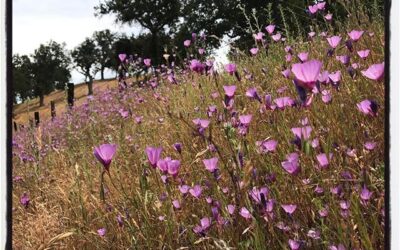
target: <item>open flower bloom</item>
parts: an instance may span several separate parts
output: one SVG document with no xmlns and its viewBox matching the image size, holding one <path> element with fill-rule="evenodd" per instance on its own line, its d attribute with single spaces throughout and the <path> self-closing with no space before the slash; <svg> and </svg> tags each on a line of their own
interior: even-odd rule
<svg viewBox="0 0 400 250">
<path fill-rule="evenodd" d="M 333 37 L 327 38 L 327 40 L 330 46 L 334 49 L 339 45 L 342 38 L 339 36 L 331 36 Z"/>
<path fill-rule="evenodd" d="M 114 144 L 104 144 L 94 148 L 94 155 L 102 164 L 107 171 L 109 171 L 109 167 L 111 163 L 113 157 L 116 151 L 116 147 L 118 147 Z"/>
<path fill-rule="evenodd" d="M 249 191 L 249 194 L 252 199 L 257 203 L 259 203 L 266 202 L 267 196 L 269 192 L 269 189 L 267 187 L 263 187 L 259 189 L 257 187 L 253 187 L 253 189 Z"/>
<path fill-rule="evenodd" d="M 321 72 L 318 78 L 318 81 L 321 83 L 325 83 L 325 84 L 329 83 L 329 73 L 328 71 L 325 71 Z"/>
<path fill-rule="evenodd" d="M 129 111 L 126 111 L 122 109 L 120 109 L 119 112 L 122 118 L 127 118 L 129 115 Z"/>
<path fill-rule="evenodd" d="M 202 73 L 205 69 L 205 65 L 198 60 L 197 59 L 193 59 L 192 61 L 191 59 L 190 65 L 190 69 L 195 72 L 200 73 Z"/>
<path fill-rule="evenodd" d="M 310 90 L 315 86 L 319 76 L 322 65 L 321 61 L 315 60 L 311 60 L 304 63 L 299 63 L 292 65 L 292 71 L 295 76 L 296 82 L 296 84 L 300 86 Z"/>
<path fill-rule="evenodd" d="M 275 140 L 266 140 L 262 141 L 258 141 L 257 140 L 256 145 L 258 148 L 259 153 L 264 154 L 270 152 L 274 152 L 276 149 L 278 142 Z"/>
<path fill-rule="evenodd" d="M 251 219 L 252 217 L 250 212 L 246 207 L 242 207 L 240 210 L 239 214 L 244 218 L 247 219 Z"/>
<path fill-rule="evenodd" d="M 360 197 L 363 201 L 368 201 L 371 197 L 373 193 L 367 189 L 368 188 L 364 185 L 362 189 L 361 188 Z"/>
<path fill-rule="evenodd" d="M 157 162 L 159 161 L 163 148 L 161 147 L 157 148 L 153 147 L 147 147 L 146 150 L 145 149 L 148 159 L 148 160 L 151 166 L 154 168 L 157 166 Z"/>
<path fill-rule="evenodd" d="M 369 142 L 364 143 L 364 147 L 365 149 L 370 151 L 374 149 L 376 147 L 377 143 L 372 141 L 367 141 Z"/>
<path fill-rule="evenodd" d="M 291 250 L 296 250 L 300 249 L 301 243 L 300 241 L 289 239 L 288 242 L 289 245 Z"/>
<path fill-rule="evenodd" d="M 265 29 L 268 33 L 269 34 L 271 35 L 275 30 L 275 28 L 276 26 L 272 24 L 268 25 Z"/>
<path fill-rule="evenodd" d="M 300 61 L 304 63 L 305 62 L 308 60 L 308 53 L 306 52 L 302 52 L 298 54 L 298 57 Z"/>
<path fill-rule="evenodd" d="M 291 175 L 297 175 L 300 171 L 299 159 L 299 155 L 296 153 L 292 153 L 288 155 L 287 154 L 286 161 L 282 162 L 281 164 L 285 171 L 289 173 Z"/>
<path fill-rule="evenodd" d="M 240 124 L 245 126 L 249 126 L 250 123 L 252 119 L 252 115 L 241 115 L 240 117 L 239 115 Z"/>
<path fill-rule="evenodd" d="M 331 21 L 333 16 L 333 15 L 329 13 L 330 14 L 325 15 L 324 17 L 327 21 Z"/>
<path fill-rule="evenodd" d="M 161 159 L 157 161 L 157 164 L 156 164 L 160 171 L 166 174 L 167 172 L 168 174 L 168 162 L 172 160 L 170 157 L 166 157 L 165 159 Z"/>
<path fill-rule="evenodd" d="M 173 176 L 174 177 L 176 177 L 178 174 L 180 167 L 180 161 L 178 160 L 169 160 L 171 161 L 167 161 L 168 173 L 169 174 Z"/>
<path fill-rule="evenodd" d="M 290 72 L 290 69 L 286 69 L 281 72 L 282 74 L 285 78 L 289 78 L 291 70 Z"/>
<path fill-rule="evenodd" d="M 226 208 L 228 212 L 231 216 L 234 212 L 235 210 L 235 205 L 229 204 L 229 206 L 228 204 Z"/>
<path fill-rule="evenodd" d="M 187 47 L 189 47 L 191 44 L 191 40 L 185 40 L 184 42 L 184 46 Z"/>
<path fill-rule="evenodd" d="M 311 14 L 313 14 L 318 13 L 316 12 L 320 9 L 318 9 L 318 5 L 316 4 L 317 5 L 312 5 L 308 6 L 308 9 Z"/>
<path fill-rule="evenodd" d="M 261 101 L 261 99 L 257 92 L 257 90 L 254 86 L 253 88 L 249 88 L 246 92 L 246 96 L 250 98 L 258 100 L 260 103 Z"/>
<path fill-rule="evenodd" d="M 208 127 L 210 123 L 210 121 L 205 119 L 201 119 L 197 118 L 198 119 L 194 119 L 192 122 L 197 126 L 204 129 Z"/>
<path fill-rule="evenodd" d="M 273 110 L 277 107 L 276 106 L 272 104 L 272 96 L 268 94 L 267 95 L 266 94 L 264 98 L 265 100 L 265 108 L 268 110 Z"/>
<path fill-rule="evenodd" d="M 354 42 L 358 41 L 361 37 L 363 35 L 364 31 L 352 30 L 352 31 L 348 33 L 348 35 L 353 42 Z"/>
<path fill-rule="evenodd" d="M 379 81 L 383 79 L 384 73 L 384 63 L 379 63 L 381 64 L 375 64 L 370 66 L 367 70 L 361 71 L 362 74 L 366 77 L 372 80 Z"/>
<path fill-rule="evenodd" d="M 205 159 L 203 160 L 203 164 L 204 164 L 206 169 L 211 172 L 213 173 L 214 172 L 218 169 L 217 165 L 218 163 L 218 159 L 219 158 L 215 157 L 210 159 Z"/>
<path fill-rule="evenodd" d="M 329 79 L 335 84 L 339 83 L 341 80 L 341 71 L 339 70 L 333 73 L 329 74 Z"/>
<path fill-rule="evenodd" d="M 278 98 L 274 100 L 274 102 L 276 105 L 276 107 L 282 110 L 286 108 L 284 107 L 289 107 L 294 106 L 295 102 L 292 98 L 288 97 L 280 97 L 282 98 Z"/>
<path fill-rule="evenodd" d="M 119 54 L 119 58 L 121 62 L 124 62 L 127 57 L 127 55 L 125 54 Z"/>
<path fill-rule="evenodd" d="M 359 111 L 367 115 L 374 116 L 376 116 L 377 115 L 378 107 L 377 103 L 375 101 L 366 99 L 361 102 L 357 104 L 357 109 L 358 107 Z"/>
<path fill-rule="evenodd" d="M 214 113 L 218 112 L 217 111 L 217 107 L 214 105 L 210 105 L 207 109 L 207 113 L 208 117 L 212 117 Z"/>
<path fill-rule="evenodd" d="M 325 103 L 330 103 L 332 99 L 332 94 L 331 96 L 330 90 L 324 90 L 321 92 L 322 96 L 322 101 Z"/>
<path fill-rule="evenodd" d="M 259 33 L 253 35 L 256 41 L 261 41 L 263 39 L 264 33 L 263 32 L 259 32 Z"/>
<path fill-rule="evenodd" d="M 347 65 L 348 65 L 350 61 L 350 57 L 347 55 L 343 55 L 339 56 L 336 56 L 336 60 L 340 61 L 342 64 Z"/>
<path fill-rule="evenodd" d="M 21 205 L 23 205 L 26 209 L 29 205 L 30 201 L 30 199 L 27 193 L 25 192 L 24 192 L 20 199 L 20 201 Z"/>
<path fill-rule="evenodd" d="M 200 185 L 196 185 L 192 188 L 190 188 L 189 192 L 193 197 L 198 198 L 199 198 L 202 192 L 202 187 Z"/>
<path fill-rule="evenodd" d="M 182 194 L 187 194 L 189 192 L 190 188 L 188 185 L 182 185 L 178 186 L 179 189 Z"/>
<path fill-rule="evenodd" d="M 236 64 L 230 63 L 228 64 L 226 64 L 225 67 L 226 72 L 230 74 L 231 75 L 233 75 L 237 70 Z"/>
<path fill-rule="evenodd" d="M 310 137 L 312 131 L 312 127 L 310 126 L 306 126 L 302 127 L 296 127 L 291 129 L 292 133 L 300 140 L 308 140 Z"/>
<path fill-rule="evenodd" d="M 285 212 L 289 214 L 290 215 L 292 215 L 295 211 L 297 209 L 297 205 L 293 204 L 282 204 L 281 206 Z"/>
<path fill-rule="evenodd" d="M 253 56 L 257 55 L 257 54 L 259 50 L 258 48 L 252 48 L 251 47 L 250 52 Z"/>
<path fill-rule="evenodd" d="M 324 168 L 323 169 L 328 167 L 330 162 L 333 157 L 333 154 L 331 153 L 327 154 L 323 153 L 316 156 L 316 157 L 320 168 Z M 329 155 L 329 157 L 327 156 Z"/>
<path fill-rule="evenodd" d="M 151 65 L 151 59 L 147 58 L 143 60 L 144 64 L 148 67 L 152 66 Z"/>
<path fill-rule="evenodd" d="M 179 200 L 173 200 L 172 202 L 172 206 L 173 205 L 175 209 L 180 209 L 181 207 Z"/>
<path fill-rule="evenodd" d="M 365 59 L 367 58 L 370 52 L 370 50 L 366 49 L 368 50 L 365 50 L 357 51 L 357 54 L 361 57 L 359 58 Z"/>
<path fill-rule="evenodd" d="M 197 226 L 193 228 L 193 231 L 198 234 L 203 234 L 208 230 L 211 225 L 211 219 L 209 217 L 205 217 L 200 220 L 200 225 L 197 225 Z"/>
<path fill-rule="evenodd" d="M 106 229 L 105 228 L 101 228 L 97 230 L 97 232 L 99 236 L 104 237 L 106 233 Z"/>
<path fill-rule="evenodd" d="M 237 87 L 235 85 L 232 85 L 228 86 L 223 86 L 223 90 L 224 88 L 225 94 L 226 96 L 231 98 L 232 97 L 236 94 L 235 93 Z"/>
<path fill-rule="evenodd" d="M 273 34 L 272 38 L 275 42 L 279 42 L 277 41 L 281 40 L 281 35 L 282 34 L 278 33 L 274 35 Z"/>
<path fill-rule="evenodd" d="M 318 10 L 324 10 L 326 5 L 326 2 L 320 2 L 316 4 L 318 5 L 317 6 Z"/>
</svg>

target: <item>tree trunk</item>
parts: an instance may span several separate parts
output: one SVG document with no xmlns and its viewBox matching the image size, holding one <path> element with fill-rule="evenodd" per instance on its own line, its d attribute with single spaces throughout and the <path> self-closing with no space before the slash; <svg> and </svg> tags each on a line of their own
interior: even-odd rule
<svg viewBox="0 0 400 250">
<path fill-rule="evenodd" d="M 88 95 L 93 95 L 93 79 L 90 75 L 89 77 L 88 88 Z"/>
<path fill-rule="evenodd" d="M 39 101 L 39 107 L 45 106 L 44 105 L 44 95 L 40 95 L 39 98 L 40 103 Z"/>
<path fill-rule="evenodd" d="M 102 66 L 101 69 L 101 80 L 104 80 L 104 73 L 105 67 Z"/>
<path fill-rule="evenodd" d="M 158 38 L 157 31 L 151 31 L 152 38 L 151 43 L 152 41 L 152 54 L 154 63 L 152 63 L 156 66 L 158 65 L 160 61 L 159 54 L 159 50 L 158 45 L 159 43 Z"/>
</svg>

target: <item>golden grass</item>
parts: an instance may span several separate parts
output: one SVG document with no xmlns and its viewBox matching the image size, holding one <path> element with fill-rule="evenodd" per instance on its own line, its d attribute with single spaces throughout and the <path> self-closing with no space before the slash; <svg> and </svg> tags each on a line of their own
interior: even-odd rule
<svg viewBox="0 0 400 250">
<path fill-rule="evenodd" d="M 281 76 L 281 63 L 284 57 L 283 48 L 272 44 L 269 54 L 261 53 L 256 57 L 239 58 L 238 66 L 243 78 L 239 84 L 233 76 L 221 74 L 215 78 L 192 73 L 186 76 L 177 75 L 180 85 L 173 85 L 160 78 L 161 86 L 154 91 L 167 100 L 156 100 L 151 89 L 130 88 L 121 93 L 115 91 L 116 81 L 98 85 L 94 100 L 88 104 L 88 110 L 95 109 L 85 121 L 83 117 L 87 111 L 76 112 L 60 127 L 48 128 L 43 135 L 40 128 L 23 131 L 15 135 L 25 150 L 35 155 L 38 161 L 25 163 L 14 156 L 13 176 L 22 176 L 24 181 L 13 186 L 13 215 L 14 245 L 16 249 L 215 249 L 223 245 L 240 249 L 262 249 L 266 246 L 276 249 L 287 249 L 287 241 L 296 237 L 307 241 L 309 249 L 326 249 L 328 245 L 342 243 L 356 248 L 378 249 L 383 246 L 383 228 L 381 212 L 383 208 L 384 110 L 381 106 L 377 117 L 366 116 L 357 110 L 356 104 L 366 98 L 375 99 L 380 105 L 384 104 L 384 84 L 368 80 L 359 74 L 354 80 L 349 77 L 344 66 L 325 55 L 326 41 L 318 38 L 312 43 L 297 44 L 295 52 L 310 51 L 310 56 L 324 61 L 326 71 L 342 70 L 341 91 L 332 90 L 332 104 L 323 104 L 318 95 L 310 108 L 288 108 L 283 111 L 270 111 L 260 114 L 258 102 L 247 99 L 244 93 L 250 87 L 257 87 L 260 95 L 270 93 L 274 96 L 296 96 L 293 84 Z M 214 103 L 220 113 L 229 116 L 224 110 L 221 96 L 215 100 L 209 95 L 216 91 L 223 93 L 222 86 L 236 84 L 235 108 L 239 114 L 254 114 L 247 137 L 239 136 L 232 127 L 230 136 L 226 136 L 228 117 L 220 124 L 214 116 L 206 133 L 211 139 L 195 136 L 192 119 L 206 117 L 205 110 Z M 190 196 L 183 197 L 177 188 L 177 181 L 171 178 L 169 186 L 160 182 L 160 173 L 148 166 L 144 150 L 147 146 L 160 146 L 164 148 L 163 156 L 181 160 L 180 176 L 190 186 L 210 181 L 211 185 L 198 200 Z M 251 221 L 227 215 L 223 207 L 234 202 L 238 211 L 243 205 L 252 210 L 252 204 L 246 192 L 254 186 L 269 186 L 272 198 L 278 201 L 275 208 L 276 220 L 269 222 L 257 217 Z M 289 176 L 280 166 L 286 155 L 297 150 L 290 142 L 293 138 L 290 128 L 300 126 L 299 120 L 305 117 L 309 118 L 313 136 L 320 139 L 321 148 L 300 151 L 302 172 L 298 177 Z M 117 143 L 118 149 L 110 168 L 114 186 L 106 175 L 105 182 L 110 191 L 103 203 L 99 196 L 101 165 L 93 155 L 93 148 L 103 143 Z M 222 214 L 233 223 L 223 229 L 215 224 L 204 239 L 191 231 L 203 216 L 210 216 L 210 205 L 204 201 L 207 196 L 220 201 Z M 380 46 L 381 37 L 366 37 L 355 46 L 361 49 L 371 44 L 379 44 L 371 49 L 371 57 L 363 63 L 362 67 L 383 61 L 383 53 Z M 351 202 L 351 214 L 348 219 L 341 216 L 337 198 L 328 191 L 337 184 L 343 185 L 346 191 L 345 198 Z M 279 141 L 277 152 L 266 155 L 257 155 L 255 142 L 269 137 Z M 218 183 L 214 181 L 212 175 L 203 168 L 202 160 L 218 155 L 222 178 Z M 315 156 L 323 150 L 334 153 L 334 159 L 328 169 L 322 171 L 316 170 Z M 366 183 L 374 195 L 367 208 L 360 205 L 359 194 L 352 185 Z M 41 149 L 52 143 L 52 136 L 59 136 L 67 140 L 64 147 L 49 151 L 43 156 L 38 155 Z M 275 227 L 278 220 L 291 224 L 297 222 L 301 229 L 286 234 Z M 279 205 L 285 203 L 294 203 L 299 206 L 293 217 L 288 218 Z M 118 114 L 119 108 L 132 111 L 133 115 L 143 116 L 143 124 L 137 124 L 132 117 L 125 119 Z M 311 227 L 320 229 L 322 237 L 320 241 L 310 240 L 306 234 Z M 25 190 L 33 200 L 27 210 L 19 204 L 19 199 Z M 230 178 L 231 170 L 245 183 L 242 188 L 236 189 Z M 364 140 L 373 140 L 379 144 L 371 153 L 363 149 Z M 79 106 L 85 102 L 86 86 L 76 88 Z M 326 203 L 331 207 L 327 219 L 319 219 L 318 212 Z M 354 183 L 343 181 L 339 174 L 347 170 L 355 177 Z M 244 167 L 240 168 L 235 161 L 239 150 L 245 153 Z M 346 157 L 347 146 L 357 148 L 357 158 Z M 245 67 L 254 74 L 254 82 L 245 79 L 242 71 Z M 276 183 L 267 183 L 264 177 L 272 172 L 276 173 Z M 180 199 L 182 210 L 173 210 L 171 199 Z M 219 154 L 211 152 L 207 147 L 211 140 L 220 150 Z M 112 88 L 109 101 L 102 100 L 105 94 L 98 90 Z M 176 141 L 183 144 L 182 154 L 178 154 L 172 146 Z M 317 196 L 314 192 L 316 184 L 325 189 L 325 195 Z M 116 215 L 123 215 L 125 226 L 120 228 L 116 221 Z M 100 237 L 96 231 L 104 226 L 107 230 L 106 237 Z M 277 89 L 283 86 L 289 87 L 285 94 L 277 94 Z M 53 93 L 50 98 L 65 100 L 60 93 Z M 18 110 L 21 117 L 29 117 L 21 106 Z M 306 186 L 301 182 L 309 177 L 313 184 Z M 159 198 L 163 192 L 169 195 L 162 203 Z M 223 194 L 221 187 L 229 187 L 229 194 Z M 252 178 L 253 169 L 257 169 L 258 178 Z M 268 74 L 261 73 L 261 67 L 267 67 Z M 160 215 L 166 215 L 165 222 L 158 219 Z M 48 107 L 44 111 L 48 118 L 50 114 Z M 137 101 L 138 97 L 144 98 L 143 104 Z M 332 148 L 333 141 L 340 147 Z M 107 205 L 112 205 L 112 210 L 107 210 Z M 344 49 L 336 53 L 346 53 Z"/>
<path fill-rule="evenodd" d="M 67 107 L 67 98 L 66 91 L 61 90 L 57 90 L 44 97 L 44 106 L 39 107 L 39 98 L 35 98 L 29 101 L 19 104 L 13 106 L 13 120 L 18 124 L 28 124 L 30 119 L 33 120 L 34 118 L 34 112 L 39 112 L 41 121 L 45 121 L 51 118 L 50 102 L 54 100 L 56 107 L 56 114 L 60 115 L 66 111 Z M 83 83 L 75 85 L 75 104 L 73 105 L 80 106 L 86 99 L 88 90 L 86 83 Z M 112 80 L 94 81 L 93 86 L 94 91 L 101 91 L 110 88 L 114 88 L 118 86 L 118 82 L 113 79 Z"/>
</svg>

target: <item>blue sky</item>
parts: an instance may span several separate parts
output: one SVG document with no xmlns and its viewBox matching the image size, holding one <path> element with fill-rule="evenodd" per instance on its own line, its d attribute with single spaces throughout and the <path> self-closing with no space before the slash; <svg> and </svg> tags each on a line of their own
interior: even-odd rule
<svg viewBox="0 0 400 250">
<path fill-rule="evenodd" d="M 100 18 L 94 16 L 94 6 L 98 5 L 101 0 L 13 0 L 13 53 L 26 54 L 30 54 L 43 43 L 53 40 L 60 43 L 65 42 L 67 49 L 73 49 L 87 37 L 91 36 L 94 31 L 109 29 L 114 32 L 130 34 L 138 34 L 143 31 L 140 26 L 134 25 L 130 26 L 126 25 L 116 24 L 112 15 L 107 15 Z M 75 84 L 83 81 L 84 77 L 73 69 L 71 79 Z M 223 54 L 229 48 L 225 47 L 217 51 L 217 58 L 225 62 Z M 106 72 L 106 77 L 112 77 L 115 75 L 110 72 Z"/>
</svg>

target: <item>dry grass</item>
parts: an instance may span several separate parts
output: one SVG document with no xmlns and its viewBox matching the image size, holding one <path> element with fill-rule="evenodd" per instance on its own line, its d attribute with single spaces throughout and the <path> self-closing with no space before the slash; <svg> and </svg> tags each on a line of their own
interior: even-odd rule
<svg viewBox="0 0 400 250">
<path fill-rule="evenodd" d="M 41 107 L 39 105 L 39 98 L 35 98 L 27 102 L 19 104 L 13 106 L 13 120 L 18 124 L 28 124 L 30 120 L 34 120 L 34 112 L 39 112 L 42 121 L 48 121 L 51 117 L 50 102 L 54 100 L 56 107 L 56 114 L 60 115 L 66 111 L 67 107 L 67 99 L 66 92 L 61 90 L 57 90 L 48 95 L 45 96 L 44 101 L 45 105 Z M 87 85 L 83 83 L 75 85 L 75 105 L 80 106 L 86 100 L 87 94 Z M 118 84 L 116 80 L 106 80 L 102 81 L 94 81 L 94 91 L 102 91 L 111 88 L 115 88 Z"/>
<path fill-rule="evenodd" d="M 288 239 L 304 240 L 305 249 L 324 249 L 340 243 L 351 249 L 383 249 L 384 167 L 384 84 L 365 79 L 358 70 L 355 80 L 348 75 L 344 66 L 334 59 L 326 57 L 326 39 L 317 38 L 312 42 L 294 45 L 295 52 L 309 51 L 311 57 L 324 61 L 324 69 L 331 71 L 342 70 L 342 80 L 340 92 L 329 86 L 322 87 L 332 90 L 332 103 L 324 105 L 319 95 L 308 109 L 296 107 L 260 113 L 260 103 L 245 97 L 248 87 L 256 87 L 260 95 L 270 93 L 274 98 L 282 96 L 298 96 L 291 81 L 282 77 L 281 66 L 284 59 L 284 45 L 271 45 L 269 55 L 263 52 L 255 57 L 244 56 L 236 59 L 242 78 L 240 84 L 234 77 L 224 73 L 214 77 L 192 73 L 176 74 L 179 85 L 170 84 L 166 79 L 158 79 L 160 86 L 154 90 L 147 88 L 130 88 L 121 92 L 116 89 L 113 81 L 98 87 L 91 102 L 84 98 L 85 86 L 77 88 L 80 97 L 73 112 L 61 116 L 54 122 L 43 122 L 39 128 L 28 128 L 15 134 L 13 176 L 21 176 L 24 180 L 14 184 L 13 197 L 13 240 L 16 249 L 227 249 L 263 249 L 267 246 L 272 249 L 288 249 Z M 181 160 L 180 178 L 171 178 L 166 186 L 160 180 L 161 173 L 149 166 L 144 150 L 148 146 L 163 146 L 163 156 Z M 245 137 L 239 135 L 236 128 L 228 125 L 232 120 L 228 111 L 224 110 L 222 95 L 215 99 L 210 96 L 214 92 L 223 93 L 222 86 L 236 84 L 235 108 L 238 114 L 253 114 L 249 132 Z M 109 191 L 104 202 L 100 198 L 100 188 L 102 167 L 93 155 L 93 148 L 104 143 L 114 143 L 119 146 L 110 168 L 111 179 L 106 175 L 104 182 Z M 355 49 L 371 48 L 371 56 L 361 63 L 363 69 L 370 64 L 383 62 L 382 38 L 382 26 L 367 23 L 363 29 L 376 31 L 374 37 L 364 36 Z M 258 208 L 247 194 L 251 187 L 267 186 L 270 190 L 269 199 L 275 199 L 274 219 L 267 221 L 258 213 Z M 313 129 L 311 138 L 318 138 L 321 146 L 315 149 L 303 147 L 299 149 L 291 143 L 294 137 L 290 129 L 298 126 L 304 117 L 308 118 Z M 230 222 L 225 227 L 215 222 L 203 238 L 192 231 L 202 217 L 212 217 L 211 208 L 217 204 L 208 204 L 205 197 L 210 197 L 220 205 L 219 214 Z M 214 114 L 204 137 L 198 135 L 191 120 L 206 117 L 207 107 L 213 104 L 217 106 L 218 111 L 223 117 L 220 123 Z M 298 176 L 291 176 L 282 169 L 281 164 L 287 154 L 293 152 L 300 153 L 302 171 Z M 366 116 L 357 110 L 356 104 L 367 98 L 375 99 L 380 106 L 377 118 Z M 276 153 L 264 155 L 257 154 L 255 142 L 271 137 L 279 142 Z M 204 189 L 200 199 L 182 195 L 178 188 L 179 179 L 189 186 L 200 183 Z M 218 182 L 204 167 L 202 159 L 219 157 L 221 178 Z M 321 171 L 316 169 L 316 155 L 322 152 L 332 152 L 334 156 L 329 168 Z M 374 193 L 367 206 L 360 203 L 359 189 L 363 183 Z M 292 216 L 288 216 L 279 205 L 288 203 L 298 204 L 298 208 Z M 351 205 L 349 217 L 342 216 L 339 202 L 345 198 Z M 24 191 L 29 193 L 31 204 L 26 210 L 18 201 Z M 253 214 L 252 220 L 245 220 L 237 212 L 242 207 L 247 207 Z M 321 240 L 312 240 L 306 234 L 313 227 L 321 232 Z M 368 140 L 378 143 L 373 151 L 364 150 L 363 143 Z M 343 197 L 339 198 L 329 191 L 338 185 L 343 187 Z M 227 204 L 236 204 L 236 213 L 230 217 L 225 208 Z M 329 217 L 321 218 L 317 212 L 329 204 Z M 175 151 L 171 145 L 180 141 L 183 146 L 182 155 Z M 291 227 L 291 231 L 285 232 L 277 228 L 278 221 Z M 357 148 L 357 157 L 347 157 L 347 148 Z M 182 209 L 177 210 L 171 206 L 172 199 L 180 200 Z M 255 81 L 245 79 L 244 67 L 253 74 Z M 353 177 L 351 181 L 341 178 L 342 171 L 348 171 Z M 128 119 L 120 116 L 119 109 L 131 111 Z M 115 219 L 118 214 L 124 219 L 124 226 L 120 227 Z M 316 186 L 324 188 L 324 194 L 318 196 L 314 191 Z M 238 151 L 244 154 L 243 167 L 238 163 Z M 107 231 L 105 237 L 99 237 L 97 230 L 104 227 Z M 264 177 L 276 173 L 276 182 L 270 182 Z M 219 152 L 213 152 L 207 147 L 213 142 Z M 135 122 L 135 116 L 144 116 L 141 125 Z M 284 94 L 276 93 L 283 85 L 288 88 Z M 27 117 L 19 107 L 20 121 Z M 346 54 L 346 48 L 340 48 L 336 54 Z M 307 177 L 311 182 L 308 186 L 302 183 Z M 23 160 L 26 155 L 32 156 L 33 160 Z M 263 66 L 269 70 L 267 74 L 262 73 Z M 159 220 L 159 216 L 166 216 L 164 221 Z M 243 181 L 240 186 L 235 178 Z M 227 187 L 228 193 L 221 191 Z"/>
</svg>

